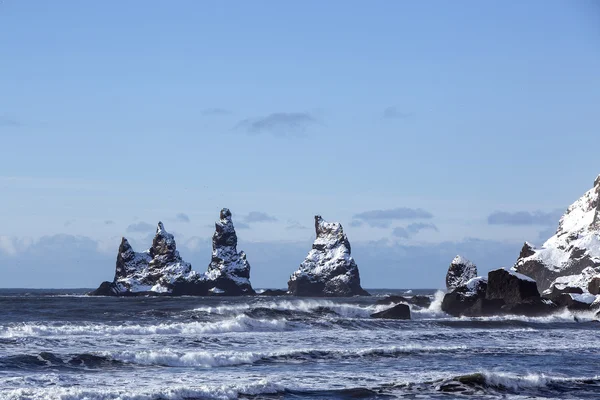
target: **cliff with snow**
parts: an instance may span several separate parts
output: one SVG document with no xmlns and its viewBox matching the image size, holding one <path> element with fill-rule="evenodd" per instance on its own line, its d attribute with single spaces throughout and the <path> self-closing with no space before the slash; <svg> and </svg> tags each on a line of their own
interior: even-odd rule
<svg viewBox="0 0 600 400">
<path fill-rule="evenodd" d="M 298 296 L 340 296 L 369 295 L 361 286 L 358 267 L 351 255 L 351 248 L 347 237 L 344 233 L 341 224 L 336 222 L 326 222 L 319 216 L 315 216 L 315 224 L 316 238 L 309 253 L 298 269 L 292 274 L 288 283 L 288 293 Z"/>
<path fill-rule="evenodd" d="M 521 253 L 513 269 L 535 279 L 541 291 L 549 288 L 554 280 L 559 277 L 577 275 L 589 267 L 600 270 L 600 175 L 594 180 L 594 187 L 588 191 L 579 199 L 570 206 L 560 220 L 556 233 L 538 249 L 528 243 L 523 246 Z"/>
</svg>

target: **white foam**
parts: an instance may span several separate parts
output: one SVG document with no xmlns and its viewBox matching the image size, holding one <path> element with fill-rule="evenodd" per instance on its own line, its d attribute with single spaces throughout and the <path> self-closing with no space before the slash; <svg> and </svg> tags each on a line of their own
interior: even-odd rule
<svg viewBox="0 0 600 400">
<path fill-rule="evenodd" d="M 215 322 L 198 322 L 164 323 L 153 325 L 141 325 L 137 324 L 127 325 L 114 325 L 87 323 L 83 324 L 72 324 L 50 325 L 43 323 L 26 323 L 5 327 L 0 327 L 0 337 L 62 336 L 68 335 L 87 336 L 128 335 L 181 335 L 214 334 L 232 332 L 263 331 L 276 331 L 288 329 L 288 321 L 284 319 L 254 319 L 244 315 L 239 315 L 232 318 Z"/>
</svg>

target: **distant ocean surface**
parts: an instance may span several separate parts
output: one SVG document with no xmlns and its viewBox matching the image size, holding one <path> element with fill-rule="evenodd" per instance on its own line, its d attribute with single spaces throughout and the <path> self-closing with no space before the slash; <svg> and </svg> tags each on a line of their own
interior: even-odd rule
<svg viewBox="0 0 600 400">
<path fill-rule="evenodd" d="M 0 290 L 0 399 L 122 400 L 263 399 L 447 399 L 459 398 L 480 399 L 600 399 L 600 324 L 593 321 L 592 314 L 579 315 L 576 321 L 569 312 L 546 318 L 507 317 L 487 318 L 451 318 L 440 312 L 441 294 L 434 291 L 414 290 L 408 294 L 426 294 L 435 299 L 430 309 L 414 311 L 410 321 L 371 319 L 370 314 L 390 306 L 375 306 L 376 299 L 388 294 L 406 294 L 405 290 L 370 290 L 374 297 L 334 299 L 307 299 L 280 297 L 204 298 L 185 297 L 179 298 L 157 297 L 118 298 L 86 297 L 83 290 Z"/>
</svg>

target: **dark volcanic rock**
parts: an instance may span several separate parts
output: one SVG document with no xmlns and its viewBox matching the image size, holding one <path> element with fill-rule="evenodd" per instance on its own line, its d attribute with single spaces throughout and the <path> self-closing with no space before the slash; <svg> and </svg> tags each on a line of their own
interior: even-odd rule
<svg viewBox="0 0 600 400">
<path fill-rule="evenodd" d="M 559 305 L 563 305 L 561 301 L 563 295 L 568 294 L 582 294 L 583 290 L 579 287 L 573 287 L 569 286 L 561 287 L 553 286 L 547 290 L 543 293 L 543 297 L 550 300 Z"/>
<path fill-rule="evenodd" d="M 229 209 L 223 208 L 220 213 L 220 220 L 215 223 L 215 232 L 212 238 L 212 245 L 213 249 L 211 262 L 205 275 L 204 279 L 208 288 L 208 292 L 215 295 L 223 295 L 230 296 L 255 294 L 250 282 L 250 265 L 247 260 L 246 255 L 243 251 L 237 252 L 237 237 L 232 220 L 232 216 Z"/>
<path fill-rule="evenodd" d="M 508 304 L 502 308 L 506 314 L 510 314 L 530 316 L 542 316 L 550 314 L 557 310 L 557 305 L 547 299 L 543 299 L 539 297 L 531 297 L 518 302 L 520 303 Z"/>
<path fill-rule="evenodd" d="M 486 299 L 491 300 L 503 300 L 506 304 L 511 305 L 520 303 L 524 300 L 532 297 L 539 298 L 540 296 L 538 291 L 536 282 L 529 277 L 504 269 L 498 269 L 488 272 L 488 282 L 486 294 Z"/>
<path fill-rule="evenodd" d="M 600 249 L 598 243 L 600 232 L 600 175 L 594 180 L 594 187 L 569 207 L 560 220 L 555 235 L 546 241 L 541 249 L 537 249 L 526 242 L 514 267 L 519 272 L 535 279 L 541 291 L 547 289 L 556 278 L 564 276 L 580 274 L 583 270 L 589 267 L 596 268 L 600 267 Z"/>
<path fill-rule="evenodd" d="M 404 304 L 398 304 L 393 307 L 377 313 L 371 314 L 371 317 L 375 318 L 390 319 L 411 319 L 410 309 L 408 305 Z"/>
<path fill-rule="evenodd" d="M 477 277 L 477 269 L 474 263 L 463 257 L 457 255 L 452 261 L 449 267 L 446 277 L 446 285 L 448 292 L 452 291 L 458 287 L 467 283 L 471 279 Z"/>
<path fill-rule="evenodd" d="M 330 296 L 345 297 L 359 295 L 370 295 L 361 287 L 359 271 L 355 261 L 351 256 L 351 247 L 340 223 L 327 223 L 319 216 L 315 216 L 315 223 L 316 237 L 311 250 L 298 270 L 292 274 L 288 283 L 288 292 L 293 295 L 300 296 L 312 296 L 317 297 Z"/>
<path fill-rule="evenodd" d="M 443 299 L 441 307 L 443 311 L 453 316 L 459 316 L 464 315 L 465 312 L 472 307 L 481 299 L 485 298 L 487 286 L 487 280 L 482 277 L 472 279 L 465 284 L 458 287 L 451 292 L 446 294 Z"/>
<path fill-rule="evenodd" d="M 588 290 L 591 294 L 595 295 L 599 295 L 600 293 L 600 276 L 594 276 L 590 281 L 588 285 Z"/>
<path fill-rule="evenodd" d="M 409 304 L 411 304 L 424 308 L 429 308 L 431 304 L 431 299 L 427 296 L 419 295 L 415 295 L 408 299 Z"/>
</svg>

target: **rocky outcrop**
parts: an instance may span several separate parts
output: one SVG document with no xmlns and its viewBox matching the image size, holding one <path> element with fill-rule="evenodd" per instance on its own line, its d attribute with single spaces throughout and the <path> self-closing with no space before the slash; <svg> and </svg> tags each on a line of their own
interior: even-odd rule
<svg viewBox="0 0 600 400">
<path fill-rule="evenodd" d="M 237 252 L 237 237 L 231 218 L 231 212 L 227 209 L 223 209 L 220 214 L 220 219 L 216 224 L 216 229 L 212 239 L 213 249 L 211 262 L 206 273 L 200 274 L 192 270 L 191 264 L 183 261 L 176 247 L 174 236 L 166 231 L 163 224 L 159 223 L 150 249 L 140 253 L 134 251 L 128 241 L 124 237 L 119 247 L 114 278 L 112 282 L 104 282 L 89 295 L 124 296 L 133 295 L 183 295 L 206 296 L 218 295 L 225 296 L 250 295 L 255 293 L 249 281 L 250 267 L 244 252 Z"/>
<path fill-rule="evenodd" d="M 496 269 L 488 273 L 488 284 L 485 297 L 489 300 L 501 300 L 508 305 L 512 305 L 520 303 L 527 299 L 534 297 L 539 298 L 540 296 L 536 282 L 532 279 L 524 275 L 505 269 Z"/>
<path fill-rule="evenodd" d="M 345 297 L 359 295 L 370 295 L 361 287 L 358 267 L 351 255 L 351 247 L 340 223 L 324 221 L 320 216 L 315 216 L 315 222 L 316 238 L 311 249 L 306 258 L 297 271 L 292 274 L 288 283 L 288 292 L 293 295 L 300 296 L 313 296 L 317 297 L 330 296 Z"/>
<path fill-rule="evenodd" d="M 560 220 L 556 233 L 543 244 L 542 248 L 538 249 L 526 242 L 513 269 L 536 280 L 541 290 L 549 288 L 553 281 L 559 277 L 579 274 L 588 267 L 600 268 L 600 175 L 594 182 L 594 187 L 587 192 L 583 196 L 570 206 Z"/>
<path fill-rule="evenodd" d="M 123 238 L 119 247 L 116 264 L 115 276 L 112 282 L 103 282 L 98 289 L 91 293 L 91 295 L 127 295 L 150 294 L 204 294 L 200 275 L 191 269 L 191 264 L 183 261 L 176 248 L 176 244 L 173 235 L 166 231 L 163 224 L 159 221 L 151 247 L 146 251 L 139 253 L 133 250 L 127 239 Z"/>
<path fill-rule="evenodd" d="M 467 259 L 459 255 L 457 255 L 452 261 L 448 270 L 446 277 L 446 286 L 448 291 L 451 291 L 462 285 L 466 284 L 469 280 L 477 276 L 477 270 L 476 265 Z"/>
<path fill-rule="evenodd" d="M 474 317 L 496 315 L 513 314 L 533 316 L 549 314 L 556 309 L 556 305 L 550 300 L 541 298 L 535 281 L 528 277 L 507 269 L 498 269 L 489 272 L 487 278 L 479 277 L 473 278 L 465 284 L 459 286 L 445 295 L 442 304 L 442 311 L 454 316 L 470 316 Z"/>
<path fill-rule="evenodd" d="M 250 283 L 250 265 L 247 260 L 246 254 L 243 251 L 237 252 L 237 235 L 235 231 L 230 210 L 224 207 L 220 213 L 220 220 L 215 223 L 215 232 L 212 238 L 212 258 L 207 271 L 204 277 L 208 286 L 208 290 L 210 294 L 233 295 L 245 295 L 254 294 L 255 292 Z"/>
<path fill-rule="evenodd" d="M 401 319 L 406 320 L 411 319 L 411 315 L 409 306 L 405 304 L 398 304 L 393 307 L 376 313 L 371 314 L 371 318 L 394 319 Z"/>
<path fill-rule="evenodd" d="M 470 309 L 483 299 L 485 299 L 486 292 L 488 284 L 487 279 L 483 277 L 475 277 L 446 294 L 443 299 L 441 307 L 442 311 L 453 316 L 471 315 L 472 313 Z"/>
</svg>

